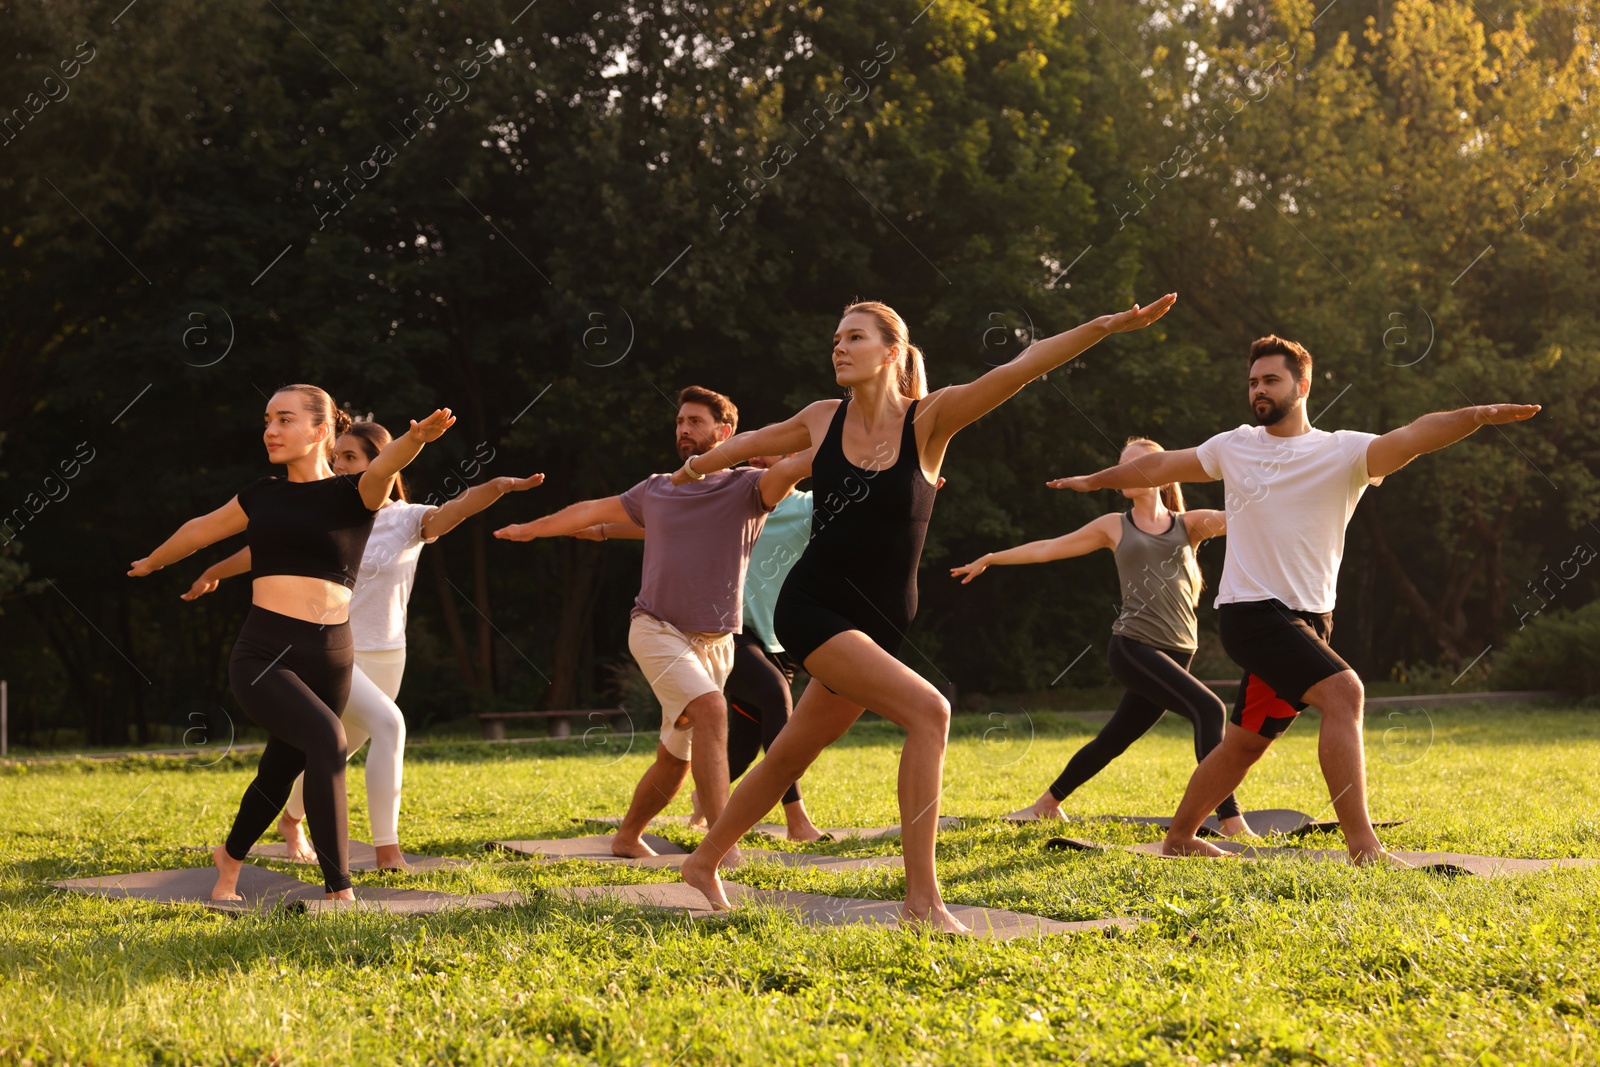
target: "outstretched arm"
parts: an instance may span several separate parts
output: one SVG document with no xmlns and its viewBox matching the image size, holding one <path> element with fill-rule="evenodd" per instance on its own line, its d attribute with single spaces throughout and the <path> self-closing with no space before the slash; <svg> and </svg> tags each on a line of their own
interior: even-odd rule
<svg viewBox="0 0 1600 1067">
<path fill-rule="evenodd" d="M 820 419 L 825 423 L 838 401 L 816 401 L 786 420 L 751 431 L 735 434 L 703 455 L 691 457 L 690 462 L 696 474 L 703 475 L 726 469 L 755 456 L 786 455 L 805 451 L 815 444 L 811 428 Z M 682 485 L 692 480 L 681 468 L 672 475 L 672 485 Z"/>
<path fill-rule="evenodd" d="M 1372 478 L 1381 478 L 1398 470 L 1420 455 L 1446 447 L 1466 437 L 1485 424 L 1497 425 L 1529 419 L 1541 410 L 1541 405 L 1495 404 L 1427 414 L 1370 442 L 1367 451 L 1368 476 Z"/>
<path fill-rule="evenodd" d="M 644 528 L 629 522 L 627 523 L 607 523 L 599 524 L 575 531 L 570 535 L 576 538 L 594 541 L 619 540 L 643 540 L 645 536 Z"/>
<path fill-rule="evenodd" d="M 192 601 L 217 589 L 222 579 L 248 572 L 251 566 L 251 554 L 248 546 L 228 557 L 206 568 L 196 580 L 188 592 L 180 595 L 180 599 Z"/>
<path fill-rule="evenodd" d="M 773 508 L 789 494 L 798 482 L 810 476 L 816 448 L 812 447 L 783 459 L 767 468 L 759 480 L 764 503 L 769 508 Z"/>
<path fill-rule="evenodd" d="M 147 557 L 134 562 L 128 574 L 134 577 L 143 577 L 178 561 L 207 546 L 232 535 L 244 532 L 248 525 L 247 516 L 235 497 L 222 507 L 206 515 L 189 520 Z"/>
<path fill-rule="evenodd" d="M 490 479 L 459 494 L 445 504 L 434 508 L 425 515 L 421 529 L 422 535 L 426 540 L 439 537 L 453 529 L 466 519 L 486 509 L 506 493 L 525 490 L 542 484 L 544 474 L 534 474 L 524 479 L 506 476 Z"/>
<path fill-rule="evenodd" d="M 1115 549 L 1121 520 L 1120 514 L 1108 514 L 1094 520 L 1073 532 L 1053 539 L 1041 540 L 993 553 L 988 553 L 968 565 L 951 569 L 951 577 L 964 576 L 961 584 L 967 584 L 993 565 L 1038 563 L 1080 556 L 1101 549 Z"/>
<path fill-rule="evenodd" d="M 579 502 L 544 517 L 525 523 L 503 527 L 493 532 L 496 538 L 517 541 L 528 541 L 536 538 L 570 535 L 591 526 L 604 523 L 633 523 L 623 506 L 620 495 L 606 498 Z"/>
<path fill-rule="evenodd" d="M 456 420 L 449 408 L 441 408 L 421 421 L 411 420 L 409 430 L 391 441 L 370 464 L 359 479 L 359 489 L 364 503 L 370 512 L 378 510 L 390 496 L 395 478 L 420 452 L 424 444 L 438 439 Z"/>
<path fill-rule="evenodd" d="M 1174 482 L 1205 482 L 1215 480 L 1205 471 L 1198 458 L 1197 449 L 1191 449 L 1145 453 L 1133 461 L 1108 468 L 1091 475 L 1059 478 L 1046 483 L 1049 488 L 1070 489 L 1081 492 L 1103 489 L 1152 488 Z"/>
<path fill-rule="evenodd" d="M 1226 532 L 1226 511 L 1209 509 L 1198 509 L 1184 512 L 1185 524 L 1192 547 L 1196 547 L 1204 541 L 1211 538 L 1225 536 Z"/>
<path fill-rule="evenodd" d="M 919 410 L 933 420 L 930 433 L 934 438 L 945 439 L 988 413 L 1013 396 L 1032 380 L 1068 362 L 1110 334 L 1141 329 L 1162 317 L 1175 303 L 1177 294 L 1166 294 L 1144 309 L 1135 303 L 1130 310 L 1097 318 L 1065 332 L 1034 343 L 1015 359 L 986 373 L 971 383 L 949 386 L 931 393 Z"/>
</svg>

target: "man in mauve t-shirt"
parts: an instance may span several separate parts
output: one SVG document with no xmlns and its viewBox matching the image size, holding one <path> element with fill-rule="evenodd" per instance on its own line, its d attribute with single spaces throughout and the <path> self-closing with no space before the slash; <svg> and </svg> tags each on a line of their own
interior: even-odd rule
<svg viewBox="0 0 1600 1067">
<path fill-rule="evenodd" d="M 707 819 L 714 823 L 727 801 L 730 784 L 727 756 L 727 708 L 722 691 L 734 659 L 733 634 L 742 631 L 742 592 L 750 554 L 769 512 L 810 470 L 809 452 L 761 470 L 744 468 L 719 472 L 682 486 L 672 486 L 670 475 L 653 475 L 619 496 L 580 502 L 536 521 L 496 530 L 496 537 L 512 540 L 568 535 L 598 524 L 629 523 L 646 530 L 641 586 L 631 614 L 629 646 L 662 707 L 663 717 L 655 761 L 640 781 L 611 848 L 615 854 L 634 858 L 656 854 L 641 838 L 650 821 L 674 798 L 690 769 Z M 709 451 L 735 433 L 739 413 L 729 397 L 693 385 L 681 391 L 675 430 L 680 461 Z"/>
<path fill-rule="evenodd" d="M 1227 653 L 1245 672 L 1225 740 L 1196 768 L 1164 842 L 1165 854 L 1221 856 L 1224 851 L 1196 837 L 1205 815 L 1240 784 L 1251 767 L 1305 707 L 1313 703 L 1323 712 L 1318 755 L 1352 860 L 1366 862 L 1386 857 L 1368 814 L 1362 733 L 1364 689 L 1358 676 L 1329 645 L 1338 569 L 1343 554 L 1345 528 L 1364 491 L 1418 456 L 1461 440 L 1482 425 L 1528 420 L 1541 409 L 1538 405 L 1496 404 L 1428 414 L 1382 436 L 1345 430 L 1328 432 L 1312 428 L 1305 409 L 1311 382 L 1312 356 L 1298 343 L 1270 336 L 1255 340 L 1250 349 L 1248 391 L 1255 422 L 1216 435 L 1194 449 L 1149 453 L 1129 463 L 1051 484 L 1082 491 L 1222 480 L 1226 485 L 1227 549 L 1217 598 L 1220 638 Z"/>
</svg>

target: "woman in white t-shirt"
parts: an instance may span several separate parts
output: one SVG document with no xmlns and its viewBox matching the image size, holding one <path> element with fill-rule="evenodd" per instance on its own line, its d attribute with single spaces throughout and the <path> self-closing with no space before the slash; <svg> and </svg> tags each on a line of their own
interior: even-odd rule
<svg viewBox="0 0 1600 1067">
<path fill-rule="evenodd" d="M 402 869 L 405 864 L 398 837 L 405 730 L 404 717 L 396 702 L 404 671 L 407 609 L 421 548 L 498 500 L 504 493 L 532 488 L 543 481 L 542 473 L 525 478 L 499 477 L 474 487 L 439 507 L 408 502 L 403 481 L 397 479 L 392 497 L 376 514 L 348 608 L 355 658 L 349 699 L 341 714 L 347 738 L 347 752 L 353 756 L 370 737 L 371 745 L 365 767 L 369 812 L 378 869 Z M 392 438 L 381 425 L 358 421 L 337 439 L 333 473 L 350 474 L 362 472 Z M 314 863 L 316 855 L 304 831 L 305 812 L 301 779 L 297 779 L 278 826 L 293 860 Z M 250 570 L 250 550 L 244 549 L 205 570 L 182 599 L 192 600 L 215 590 L 221 579 Z"/>
</svg>

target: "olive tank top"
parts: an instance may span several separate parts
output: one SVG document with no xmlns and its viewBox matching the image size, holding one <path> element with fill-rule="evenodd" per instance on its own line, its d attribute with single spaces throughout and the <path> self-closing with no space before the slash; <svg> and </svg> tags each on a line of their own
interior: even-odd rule
<svg viewBox="0 0 1600 1067">
<path fill-rule="evenodd" d="M 1174 513 L 1168 530 L 1155 536 L 1138 528 L 1130 512 L 1122 514 L 1122 537 L 1114 554 L 1124 601 L 1111 632 L 1158 648 L 1188 652 L 1197 649 L 1197 628 L 1194 607 L 1197 589 L 1188 564 L 1194 556 L 1183 514 Z"/>
</svg>

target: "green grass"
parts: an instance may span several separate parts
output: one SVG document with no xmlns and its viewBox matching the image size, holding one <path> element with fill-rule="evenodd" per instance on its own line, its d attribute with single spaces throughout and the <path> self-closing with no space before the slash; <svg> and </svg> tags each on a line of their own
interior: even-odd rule
<svg viewBox="0 0 1600 1067">
<path fill-rule="evenodd" d="M 369 1062 L 734 1063 L 1595 1063 L 1600 975 L 1600 873 L 1583 869 L 1492 881 L 1301 862 L 1220 863 L 1042 852 L 1049 831 L 978 820 L 939 839 L 946 897 L 1070 919 L 1139 914 L 1152 920 L 1135 932 L 997 944 L 865 928 L 813 930 L 767 910 L 702 925 L 651 912 L 560 903 L 543 890 L 562 885 L 667 879 L 664 873 L 549 865 L 483 853 L 484 840 L 579 833 L 571 818 L 619 811 L 646 758 L 601 745 L 419 745 L 408 758 L 403 832 L 408 849 L 472 858 L 470 868 L 424 876 L 357 876 L 361 882 L 456 891 L 521 890 L 531 903 L 501 912 L 404 919 L 374 915 L 241 917 L 53 892 L 49 879 L 200 864 L 190 847 L 221 839 L 252 769 L 247 759 L 203 769 L 172 759 L 1 769 L 0 1062 L 364 1064 Z M 1600 715 L 1549 708 L 1490 708 L 1370 719 L 1368 741 L 1374 815 L 1412 820 L 1385 835 L 1391 845 L 1529 856 L 1600 855 Z M 946 813 L 989 817 L 1033 799 L 1095 727 L 1065 715 L 1009 720 L 979 716 L 959 721 L 946 772 Z M 803 782 L 818 824 L 893 822 L 897 733 L 885 724 L 864 724 L 823 757 Z M 1189 730 L 1170 719 L 1068 802 L 1073 813 L 1169 813 L 1193 765 Z M 1275 747 L 1240 795 L 1246 807 L 1327 808 L 1316 760 L 1314 714 Z M 903 892 L 894 870 L 818 874 L 766 866 L 741 874 L 747 884 L 891 898 Z M 1074 825 L 1071 832 L 1125 841 L 1152 839 L 1141 827 Z M 366 836 L 360 771 L 350 776 L 355 836 Z M 890 845 L 827 845 L 828 851 L 894 851 Z"/>
</svg>

